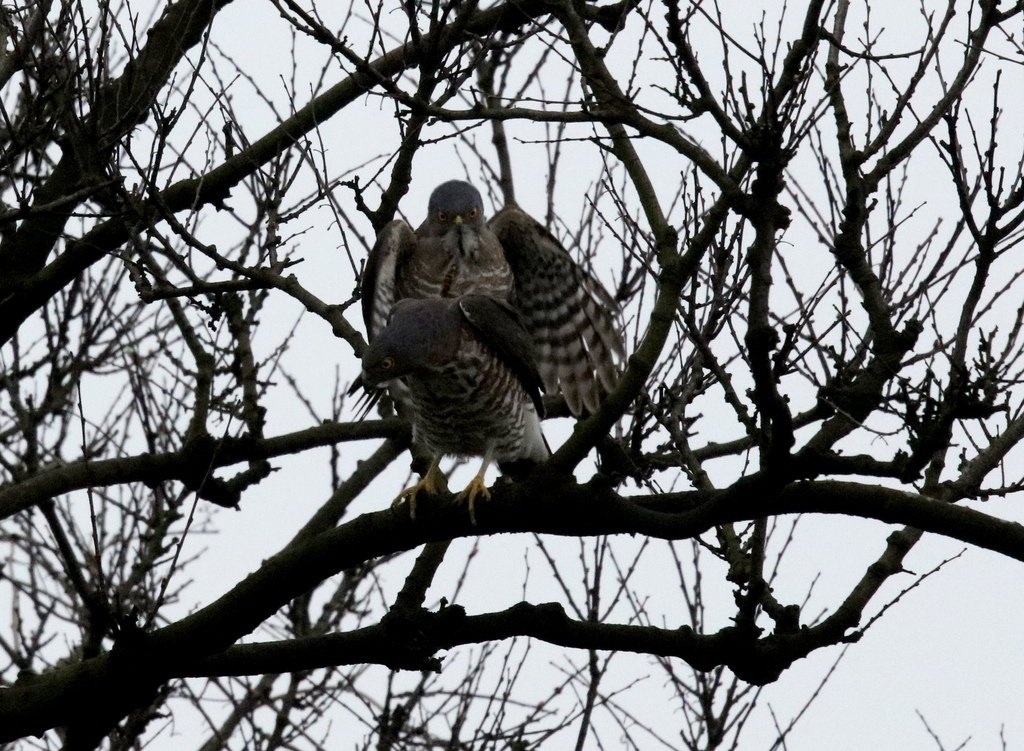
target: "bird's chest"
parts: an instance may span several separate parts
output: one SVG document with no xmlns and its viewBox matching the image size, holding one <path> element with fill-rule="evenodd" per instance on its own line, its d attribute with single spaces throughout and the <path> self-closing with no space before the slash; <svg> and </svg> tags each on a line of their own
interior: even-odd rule
<svg viewBox="0 0 1024 751">
<path fill-rule="evenodd" d="M 415 422 L 418 438 L 434 451 L 457 454 L 479 454 L 482 446 L 495 443 L 500 444 L 503 453 L 513 453 L 521 440 L 524 418 L 525 393 L 510 371 L 482 353 L 470 351 L 465 353 L 455 361 L 429 374 L 422 374 L 409 380 L 409 385 L 417 415 Z M 516 444 L 505 447 L 509 441 Z"/>
<path fill-rule="evenodd" d="M 467 294 L 485 294 L 507 300 L 512 288 L 512 272 L 496 239 L 473 231 L 467 227 L 444 236 L 420 243 L 416 251 L 401 270 L 398 279 L 400 296 L 421 298 L 438 297 L 452 298 Z"/>
<path fill-rule="evenodd" d="M 492 401 L 488 394 L 502 380 L 499 373 L 495 373 L 491 359 L 478 352 L 462 352 L 452 361 L 427 373 L 422 373 L 410 379 L 410 388 L 423 416 L 437 416 L 437 422 L 454 425 L 461 423 L 466 417 L 483 410 L 483 403 Z"/>
</svg>

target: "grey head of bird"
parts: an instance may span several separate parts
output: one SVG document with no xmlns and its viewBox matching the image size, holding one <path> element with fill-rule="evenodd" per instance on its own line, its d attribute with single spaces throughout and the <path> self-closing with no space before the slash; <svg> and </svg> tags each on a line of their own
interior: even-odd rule
<svg viewBox="0 0 1024 751">
<path fill-rule="evenodd" d="M 452 180 L 441 184 L 432 192 L 428 204 L 428 222 L 444 233 L 453 226 L 464 225 L 475 227 L 484 227 L 483 205 L 482 198 L 478 190 L 468 182 L 457 180 Z"/>
<path fill-rule="evenodd" d="M 462 318 L 457 299 L 444 298 L 416 299 L 399 300 L 392 308 L 387 326 L 375 336 L 365 351 L 362 360 L 362 377 L 365 384 L 372 387 L 397 378 L 429 372 L 454 359 L 459 342 Z"/>
</svg>

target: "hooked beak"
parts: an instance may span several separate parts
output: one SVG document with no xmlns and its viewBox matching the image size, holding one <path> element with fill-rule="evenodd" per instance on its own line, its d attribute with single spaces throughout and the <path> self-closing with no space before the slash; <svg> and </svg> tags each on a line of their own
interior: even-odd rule
<svg viewBox="0 0 1024 751">
<path fill-rule="evenodd" d="M 454 217 L 454 223 L 458 225 L 461 225 L 464 221 L 462 215 L 458 215 Z"/>
</svg>

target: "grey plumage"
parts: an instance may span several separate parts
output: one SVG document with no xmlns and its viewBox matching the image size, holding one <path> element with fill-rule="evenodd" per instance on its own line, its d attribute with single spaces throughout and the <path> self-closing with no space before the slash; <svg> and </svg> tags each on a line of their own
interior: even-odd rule
<svg viewBox="0 0 1024 751">
<path fill-rule="evenodd" d="M 422 481 L 398 497 L 409 498 L 413 515 L 416 495 L 423 489 L 433 493 L 443 487 L 436 465 L 441 455 L 483 456 L 482 467 L 462 495 L 468 499 L 472 516 L 475 495 L 489 495 L 482 480 L 490 461 L 545 460 L 549 453 L 540 429 L 542 382 L 534 362 L 532 342 L 513 307 L 486 295 L 469 295 L 456 298 L 406 299 L 394 304 L 388 325 L 379 331 L 364 353 L 362 379 L 370 387 L 399 379 L 408 391 L 414 442 L 433 456 L 430 470 Z"/>
<path fill-rule="evenodd" d="M 599 282 L 582 268 L 544 227 L 516 207 L 503 209 L 488 223 L 484 223 L 482 200 L 478 191 L 467 182 L 454 180 L 439 185 L 430 197 L 427 218 L 415 232 L 401 219 L 388 224 L 380 234 L 371 253 L 362 281 L 363 314 L 371 341 L 383 327 L 393 303 L 404 298 L 454 297 L 467 294 L 482 294 L 513 303 L 534 344 L 539 372 L 548 393 L 561 392 L 574 415 L 597 410 L 601 395 L 613 389 L 618 373 L 615 359 L 624 357 L 624 348 L 615 324 L 615 304 Z"/>
<path fill-rule="evenodd" d="M 430 197 L 427 217 L 415 232 L 402 220 L 392 221 L 382 230 L 371 252 L 361 285 L 363 312 L 371 339 L 383 327 L 392 303 L 403 298 L 455 297 L 465 294 L 484 294 L 507 300 L 512 288 L 512 274 L 500 243 L 484 221 L 482 199 L 474 187 L 462 181 L 449 181 L 439 186 Z"/>
</svg>

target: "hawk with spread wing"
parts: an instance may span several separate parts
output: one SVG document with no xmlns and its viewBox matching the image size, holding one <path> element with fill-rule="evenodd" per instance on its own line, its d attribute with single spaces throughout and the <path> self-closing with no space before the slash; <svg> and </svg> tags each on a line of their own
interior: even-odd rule
<svg viewBox="0 0 1024 751">
<path fill-rule="evenodd" d="M 416 497 L 421 490 L 431 494 L 447 489 L 445 479 L 438 466 L 442 454 L 482 456 L 481 468 L 458 497 L 467 501 L 471 521 L 475 524 L 474 500 L 477 496 L 490 497 L 483 478 L 491 462 L 542 461 L 550 455 L 540 429 L 542 383 L 533 358 L 533 344 L 516 311 L 506 302 L 484 295 L 465 295 L 457 298 L 404 299 L 393 305 L 388 324 L 375 334 L 362 359 L 362 379 L 369 387 L 401 379 L 408 392 L 414 443 L 428 450 L 432 461 L 423 479 L 399 495 L 396 503 L 407 499 L 411 517 L 415 518 Z"/>
<path fill-rule="evenodd" d="M 361 285 L 363 313 L 370 342 L 385 328 L 393 304 L 405 298 L 452 298 L 467 294 L 481 294 L 509 302 L 518 312 L 535 348 L 537 369 L 547 393 L 561 393 L 573 415 L 596 411 L 602 395 L 612 390 L 617 379 L 616 359 L 624 358 L 624 346 L 615 324 L 615 303 L 599 282 L 577 263 L 550 232 L 519 208 L 507 207 L 485 223 L 481 194 L 468 182 L 453 180 L 436 187 L 429 200 L 427 218 L 415 231 L 403 220 L 392 221 L 381 231 L 369 257 Z"/>
</svg>

